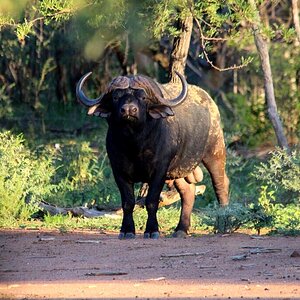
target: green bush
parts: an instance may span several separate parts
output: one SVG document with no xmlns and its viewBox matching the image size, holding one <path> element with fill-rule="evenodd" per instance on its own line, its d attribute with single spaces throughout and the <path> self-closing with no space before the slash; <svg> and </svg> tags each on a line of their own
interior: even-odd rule
<svg viewBox="0 0 300 300">
<path fill-rule="evenodd" d="M 54 150 L 53 161 L 56 171 L 53 177 L 53 182 L 55 185 L 55 193 L 50 196 L 47 200 L 51 203 L 63 207 L 70 206 L 87 205 L 116 206 L 119 200 L 119 196 L 107 158 L 106 152 L 103 148 L 99 150 L 91 147 L 89 143 L 85 141 L 78 140 L 76 141 L 71 141 L 60 144 L 56 144 L 56 149 Z"/>
<path fill-rule="evenodd" d="M 249 209 L 251 213 L 251 218 L 248 226 L 256 229 L 259 233 L 262 228 L 269 228 L 273 232 L 277 233 L 294 234 L 300 231 L 300 206 L 296 204 L 288 204 L 276 203 L 275 192 L 271 190 L 269 192 L 267 186 L 262 186 L 259 197 L 257 203 L 253 203 L 249 205 Z"/>
<path fill-rule="evenodd" d="M 252 175 L 261 185 L 265 185 L 269 187 L 274 191 L 274 195 L 276 202 L 285 203 L 293 203 L 300 204 L 300 155 L 299 151 L 293 151 L 289 154 L 284 150 L 278 148 L 270 153 L 270 157 L 266 162 L 262 162 L 253 170 Z"/>
<path fill-rule="evenodd" d="M 81 139 L 69 141 L 43 146 L 35 146 L 33 151 L 26 144 L 22 135 L 17 136 L 4 131 L 0 136 L 0 227 L 14 226 L 29 219 L 38 210 L 37 203 L 42 200 L 61 206 L 68 206 L 97 204 L 101 206 L 120 206 L 119 196 L 104 149 L 92 147 L 89 143 Z M 192 229 L 209 229 L 213 228 L 216 233 L 232 232 L 240 228 L 253 228 L 259 233 L 262 228 L 268 228 L 271 232 L 293 234 L 300 232 L 299 182 L 300 168 L 299 153 L 293 152 L 290 156 L 282 150 L 276 149 L 265 162 L 258 162 L 254 159 L 244 160 L 233 151 L 228 150 L 228 173 L 231 180 L 231 201 L 229 207 L 221 208 L 217 206 L 212 186 L 207 189 L 205 197 L 210 200 L 200 214 L 193 214 Z M 106 218 L 93 220 L 81 219 L 77 221 L 70 216 L 57 216 L 53 217 L 46 215 L 43 226 L 50 227 L 56 227 L 62 230 L 78 227 L 87 228 L 104 228 L 118 229 L 120 220 L 112 221 Z M 179 215 L 179 208 L 160 208 L 158 215 L 162 232 L 172 232 L 178 221 Z M 146 211 L 135 212 L 135 221 L 138 229 L 144 230 L 146 219 Z M 204 182 L 210 187 L 209 179 L 208 175 Z"/>
<path fill-rule="evenodd" d="M 51 183 L 51 178 L 54 173 L 54 169 L 51 161 L 51 157 L 43 156 L 38 157 L 34 152 L 29 150 L 25 145 L 22 135 L 15 136 L 8 132 L 0 133 L 0 226 L 12 226 L 18 220 L 27 220 L 37 209 L 36 202 L 44 198 L 52 192 L 53 186 Z"/>
<path fill-rule="evenodd" d="M 203 221 L 208 227 L 213 228 L 216 233 L 232 232 L 242 227 L 254 229 L 259 233 L 264 228 L 268 229 L 272 232 L 297 233 L 300 229 L 300 221 L 299 217 L 300 213 L 300 161 L 299 152 L 294 151 L 290 154 L 281 149 L 277 149 L 270 153 L 268 158 L 263 162 L 256 159 L 251 159 L 245 160 L 238 156 L 235 151 L 227 150 L 227 172 L 230 179 L 230 205 L 225 208 L 220 208 L 213 199 L 215 196 L 207 177 L 204 182 L 208 187 L 204 197 L 210 200 L 208 206 L 202 210 L 201 216 Z"/>
<path fill-rule="evenodd" d="M 273 222 L 273 228 L 272 232 L 277 233 L 281 233 L 293 235 L 296 234 L 300 234 L 300 207 L 299 205 L 291 204 L 284 206 L 281 204 L 277 204 L 276 207 L 276 213 Z"/>
<path fill-rule="evenodd" d="M 35 151 L 29 149 L 22 135 L 16 136 L 7 131 L 0 134 L 0 226 L 12 226 L 18 222 L 27 220 L 38 210 L 37 203 L 42 200 L 63 207 L 67 206 L 86 205 L 114 206 L 119 205 L 118 199 L 119 195 L 109 166 L 105 151 L 98 152 L 94 149 L 85 141 L 70 142 L 60 145 L 61 144 L 35 147 Z"/>
<path fill-rule="evenodd" d="M 203 223 L 206 224 L 207 228 L 213 228 L 214 233 L 231 233 L 246 225 L 251 218 L 249 209 L 241 203 L 234 202 L 236 203 L 231 203 L 226 207 L 220 207 L 216 205 L 210 205 L 202 211 L 200 215 Z"/>
</svg>

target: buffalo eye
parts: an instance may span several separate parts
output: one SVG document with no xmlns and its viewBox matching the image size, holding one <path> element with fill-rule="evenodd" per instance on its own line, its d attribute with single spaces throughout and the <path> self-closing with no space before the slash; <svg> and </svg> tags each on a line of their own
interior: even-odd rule
<svg viewBox="0 0 300 300">
<path fill-rule="evenodd" d="M 142 101 L 146 100 L 146 94 L 144 90 L 139 90 L 135 91 L 135 92 L 134 96 L 140 100 L 144 100 Z"/>
<path fill-rule="evenodd" d="M 116 89 L 118 90 L 114 90 L 112 93 L 112 97 L 113 101 L 117 102 L 119 99 L 124 93 L 124 91 L 120 90 Z"/>
</svg>

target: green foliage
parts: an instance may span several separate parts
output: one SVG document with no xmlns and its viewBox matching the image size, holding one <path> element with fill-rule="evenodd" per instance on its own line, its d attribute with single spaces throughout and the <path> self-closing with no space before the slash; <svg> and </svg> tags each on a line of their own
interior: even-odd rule
<svg viewBox="0 0 300 300">
<path fill-rule="evenodd" d="M 241 132 L 243 141 L 254 147 L 262 141 L 276 140 L 266 114 L 262 80 L 258 60 L 253 45 L 252 33 L 249 27 L 254 16 L 253 10 L 247 1 L 223 1 L 219 0 L 203 1 L 174 0 L 162 1 L 115 0 L 111 1 L 70 0 L 14 1 L 3 0 L 0 4 L 0 67 L 0 97 L 8 107 L 16 122 L 11 122 L 16 126 L 20 124 L 19 132 L 24 132 L 24 124 L 37 122 L 30 128 L 41 127 L 43 135 L 58 118 L 53 108 L 60 106 L 67 116 L 70 107 L 75 107 L 74 87 L 79 77 L 88 70 L 94 70 L 97 91 L 92 89 L 91 94 L 99 94 L 105 85 L 113 76 L 118 75 L 126 69 L 123 64 L 130 65 L 137 63 L 137 53 L 147 53 L 149 58 L 155 52 L 160 53 L 160 37 L 167 35 L 169 40 L 166 49 L 171 46 L 173 37 L 179 34 L 175 23 L 190 13 L 199 20 L 205 39 L 205 49 L 218 59 L 226 56 L 229 65 L 234 64 L 239 60 L 242 65 L 248 65 L 247 69 L 239 71 L 237 81 L 238 93 L 232 95 L 232 76 L 224 77 L 226 83 L 221 89 L 227 93 L 228 100 L 233 107 L 234 115 L 229 117 L 225 129 L 230 128 L 234 123 L 233 130 Z M 299 68 L 299 47 L 294 47 L 295 32 L 288 21 L 289 8 L 286 3 L 276 5 L 272 3 L 274 11 L 282 6 L 280 13 L 276 19 L 266 15 L 266 19 L 271 18 L 266 29 L 271 39 L 270 48 L 271 60 L 278 106 L 289 136 L 294 139 L 299 133 L 300 118 L 299 91 L 297 84 L 297 76 Z M 196 25 L 191 48 L 201 48 Z M 210 71 L 200 70 L 204 77 L 201 84 L 211 80 Z M 201 55 L 201 50 L 193 61 L 194 67 L 198 68 Z M 148 69 L 152 76 L 157 70 L 157 63 Z M 137 65 L 139 73 L 147 68 Z M 8 129 L 12 128 L 5 119 L 3 122 Z M 20 113 L 18 109 L 20 103 L 25 104 Z M 166 72 L 158 75 L 164 77 Z M 234 61 L 228 61 L 229 56 Z"/>
<path fill-rule="evenodd" d="M 252 176 L 261 182 L 261 184 L 270 187 L 274 192 L 274 196 L 278 202 L 284 203 L 288 203 L 293 202 L 299 204 L 300 202 L 300 156 L 299 151 L 293 151 L 290 155 L 284 150 L 278 148 L 272 152 L 269 159 L 265 162 L 261 162 L 253 171 Z"/>
<path fill-rule="evenodd" d="M 30 150 L 26 145 L 22 136 L 15 136 L 8 132 L 0 133 L 0 227 L 6 227 L 15 226 L 21 224 L 26 227 L 26 223 L 38 209 L 36 205 L 37 201 L 44 200 L 62 206 L 70 206 L 88 204 L 105 206 L 109 207 L 119 205 L 118 194 L 107 160 L 105 152 L 100 149 L 92 148 L 89 143 L 82 141 L 56 144 L 55 147 L 41 146 L 35 151 Z M 231 170 L 229 174 L 232 178 L 231 204 L 226 207 L 218 207 L 215 202 L 202 209 L 200 213 L 193 214 L 192 230 L 212 229 L 218 233 L 233 232 L 240 228 L 253 228 L 259 232 L 267 228 L 273 232 L 289 234 L 297 234 L 300 230 L 300 211 L 299 202 L 293 200 L 291 204 L 282 204 L 275 191 L 274 186 L 279 190 L 284 189 L 287 193 L 291 191 L 299 193 L 298 185 L 299 157 L 295 151 L 289 156 L 284 151 L 276 149 L 266 162 L 254 163 L 246 162 L 233 151 L 228 151 L 228 164 Z M 113 219 L 105 217 L 93 219 L 75 218 L 69 216 L 54 216 L 46 215 L 42 226 L 48 228 L 56 228 L 63 232 L 73 228 L 83 228 L 113 230 L 118 230 L 121 222 L 120 218 Z M 179 218 L 180 212 L 179 207 L 160 208 L 158 215 L 161 231 L 167 234 L 173 232 Z M 147 217 L 146 210 L 137 210 L 134 214 L 135 223 L 138 230 L 144 231 Z M 214 198 L 213 191 L 207 190 L 208 194 L 212 193 L 210 197 Z M 253 181 L 260 182 L 255 188 Z M 247 172 L 252 175 L 245 180 Z"/>
<path fill-rule="evenodd" d="M 0 30 L 3 28 L 1 27 L 10 26 L 14 25 L 14 21 L 13 18 L 12 18 L 9 16 L 1 15 L 0 13 Z"/>
<path fill-rule="evenodd" d="M 38 12 L 44 17 L 45 17 L 46 23 L 47 24 L 49 24 L 51 20 L 58 22 L 68 20 L 72 14 L 74 12 L 80 8 L 83 1 L 66 0 L 62 1 L 52 0 L 42 0 L 44 1 L 39 1 L 37 7 L 33 7 L 34 10 Z"/>
<path fill-rule="evenodd" d="M 300 65 L 300 47 L 291 48 L 289 44 L 281 43 L 279 44 L 275 43 L 271 45 L 270 52 L 274 84 L 275 88 L 275 94 L 279 112 L 283 122 L 286 128 L 286 132 L 288 139 L 295 143 L 295 137 L 300 137 L 300 104 L 299 106 L 300 93 L 299 84 L 297 79 Z"/>
<path fill-rule="evenodd" d="M 100 153 L 91 147 L 89 143 L 84 141 L 78 141 L 63 145 L 57 144 L 53 162 L 56 167 L 56 172 L 53 177 L 53 181 L 55 185 L 55 193 L 47 199 L 50 202 L 64 207 L 69 206 L 73 206 L 95 204 L 112 207 L 118 203 L 119 198 L 117 190 L 110 167 L 109 167 L 105 150 L 101 148 Z"/>
<path fill-rule="evenodd" d="M 0 88 L 0 118 L 2 118 L 5 116 L 11 116 L 11 115 L 13 111 L 12 104 L 10 98 L 7 96 L 6 91 L 14 87 L 16 85 L 13 83 L 9 85 L 4 85 L 1 87 Z"/>
<path fill-rule="evenodd" d="M 54 173 L 54 169 L 51 164 L 51 157 L 43 156 L 39 157 L 25 146 L 23 136 L 15 136 L 8 132 L 2 132 L 0 135 L 0 226 L 10 226 L 18 221 L 27 220 L 31 216 L 33 212 L 37 210 L 36 203 L 51 193 L 53 189 L 51 182 L 51 177 Z M 28 204 L 25 202 L 31 202 Z"/>
<path fill-rule="evenodd" d="M 292 235 L 296 234 L 300 235 L 300 206 L 295 204 L 289 204 L 285 206 L 281 204 L 277 204 L 275 208 L 276 209 L 276 213 L 274 217 L 273 224 L 273 233 L 287 234 Z"/>
<path fill-rule="evenodd" d="M 99 155 L 87 142 L 71 143 L 68 145 L 62 146 L 56 143 L 56 147 L 42 146 L 38 147 L 36 151 L 32 151 L 26 146 L 22 136 L 15 136 L 8 132 L 0 133 L 0 219 L 1 221 L 0 226 L 8 226 L 12 225 L 16 222 L 22 222 L 27 220 L 38 209 L 36 205 L 41 200 L 62 206 L 91 205 L 96 205 L 111 207 L 119 205 L 118 194 L 106 156 L 105 152 Z"/>
<path fill-rule="evenodd" d="M 300 230 L 300 206 L 295 204 L 290 204 L 286 205 L 273 203 L 275 200 L 273 191 L 268 191 L 266 186 L 262 186 L 258 199 L 252 203 L 248 204 L 235 202 L 231 202 L 227 207 L 220 207 L 215 205 L 211 205 L 201 211 L 200 215 L 203 224 L 207 225 L 208 228 L 213 228 L 214 233 L 231 233 L 239 229 L 255 229 L 259 235 L 262 229 L 267 230 L 271 233 L 294 234 L 299 234 Z"/>
<path fill-rule="evenodd" d="M 174 25 L 175 25 L 177 21 L 187 13 L 189 9 L 188 1 L 172 0 L 167 1 L 161 1 L 151 6 L 151 10 L 153 14 L 153 18 L 154 22 L 150 25 L 149 29 L 153 32 L 153 36 L 157 38 L 163 36 L 161 35 L 165 35 L 178 36 L 179 32 Z"/>
<path fill-rule="evenodd" d="M 231 201 L 228 207 L 218 207 L 211 199 L 209 205 L 200 212 L 203 223 L 210 227 L 213 227 L 215 232 L 232 232 L 240 228 L 246 228 L 255 229 L 259 234 L 262 229 L 267 229 L 273 232 L 278 232 L 288 234 L 298 233 L 300 228 L 300 221 L 299 216 L 300 212 L 299 199 L 299 152 L 294 151 L 289 155 L 285 150 L 277 149 L 270 154 L 266 161 L 262 162 L 254 159 L 245 161 L 233 151 L 227 151 L 228 157 L 228 173 L 231 181 L 230 188 L 230 197 Z M 209 186 L 204 196 L 214 198 L 213 190 Z"/>
<path fill-rule="evenodd" d="M 251 203 L 249 206 L 250 211 L 252 215 L 250 221 L 250 226 L 256 229 L 259 233 L 262 228 L 270 228 L 272 225 L 273 218 L 275 213 L 273 201 L 275 200 L 273 191 L 267 191 L 267 186 L 262 186 L 258 200 L 254 203 Z"/>
<path fill-rule="evenodd" d="M 111 1 L 100 1 L 96 4 L 91 7 L 93 9 L 88 12 L 92 15 L 95 15 L 88 19 L 88 24 L 92 27 L 96 29 L 102 28 L 119 31 L 121 27 L 125 25 L 126 21 L 126 15 L 128 12 L 128 3 L 123 0 L 113 0 Z M 94 10 L 94 12 L 91 11 Z"/>
<path fill-rule="evenodd" d="M 229 116 L 229 120 L 225 113 L 224 116 L 224 127 L 225 132 L 238 132 L 239 137 L 241 142 L 249 147 L 253 147 L 259 145 L 270 138 L 272 136 L 271 127 L 270 123 L 265 113 L 265 102 L 263 98 L 254 99 L 253 97 L 249 100 L 246 95 L 228 93 L 227 96 L 228 100 L 231 103 L 234 116 Z"/>
<path fill-rule="evenodd" d="M 267 115 L 259 59 L 255 52 L 250 26 L 255 15 L 248 2 L 243 0 L 222 1 L 218 0 L 204 1 L 172 0 L 164 1 L 46 0 L 37 1 L 17 0 L 13 1 L 3 0 L 0 4 L 0 122 L 2 127 L 25 133 L 32 151 L 21 138 L 14 136 L 15 141 L 19 140 L 26 153 L 23 164 L 12 165 L 13 153 L 6 150 L 5 162 L 11 162 L 11 169 L 18 169 L 16 177 L 4 177 L 6 165 L 1 166 L 1 212 L 6 211 L 13 216 L 8 223 L 12 224 L 18 219 L 26 220 L 35 208 L 24 204 L 27 197 L 34 200 L 39 198 L 63 206 L 94 204 L 115 206 L 119 198 L 103 147 L 98 148 L 93 145 L 104 145 L 102 126 L 97 120 L 87 119 L 75 100 L 75 85 L 81 75 L 92 69 L 94 84 L 88 87 L 90 95 L 99 95 L 109 80 L 136 62 L 136 53 L 148 53 L 148 58 L 154 54 L 165 55 L 164 51 L 171 47 L 173 37 L 179 35 L 175 22 L 191 13 L 198 20 L 205 39 L 204 44 L 206 51 L 218 60 L 232 58 L 235 64 L 238 56 L 241 63 L 247 64 L 253 58 L 250 65 L 237 73 L 234 81 L 231 73 L 218 77 L 200 66 L 201 48 L 192 64 L 201 71 L 201 82 L 223 93 L 232 109 L 231 114 L 222 118 L 226 132 L 239 132 L 240 140 L 244 145 L 255 146 L 275 140 Z M 227 167 L 231 183 L 230 194 L 233 203 L 226 209 L 209 208 L 204 226 L 215 226 L 218 231 L 234 230 L 242 225 L 258 229 L 266 227 L 280 232 L 288 228 L 296 231 L 299 226 L 297 219 L 299 207 L 299 152 L 290 156 L 277 152 L 261 165 L 254 159 L 244 159 L 229 149 Z M 270 39 L 270 54 L 277 104 L 290 141 L 297 143 L 300 133 L 299 74 L 300 58 L 299 47 L 294 46 L 295 31 L 290 21 L 290 8 L 286 2 L 269 3 L 272 9 L 261 11 L 266 22 L 262 33 Z M 176 225 L 178 218 L 178 210 L 160 209 L 162 227 L 170 229 Z M 207 188 L 204 196 L 198 197 L 203 207 L 216 201 L 208 173 L 203 181 Z M 63 228 L 64 223 L 76 226 L 76 219 L 68 217 L 47 218 L 50 227 L 52 222 Z M 82 219 L 79 226 L 110 226 L 110 220 L 99 222 Z M 191 47 L 199 49 L 199 27 L 195 26 Z M 135 214 L 136 222 L 141 229 L 145 223 L 144 212 Z M 36 150 L 41 138 L 47 142 Z M 197 219 L 194 226 L 203 226 L 201 219 Z M 160 40 L 162 36 L 168 36 L 168 42 Z M 276 18 L 268 15 L 268 11 L 274 12 Z M 220 78 L 224 85 L 215 84 Z M 262 1 L 256 1 L 257 5 L 264 5 Z M 18 187 L 5 189 L 5 185 Z M 53 147 L 54 143 L 59 144 L 57 148 Z M 232 93 L 233 85 L 237 90 Z M 1 163 L 5 154 L 1 154 Z"/>
<path fill-rule="evenodd" d="M 25 19 L 23 23 L 18 24 L 16 28 L 16 34 L 19 41 L 24 41 L 26 37 L 30 34 L 32 30 L 32 26 L 33 24 L 29 22 Z"/>
<path fill-rule="evenodd" d="M 262 186 L 259 197 L 257 203 L 248 205 L 252 215 L 251 217 L 249 226 L 254 227 L 259 233 L 262 228 L 270 228 L 271 232 L 289 234 L 294 234 L 300 231 L 300 208 L 299 204 L 290 204 L 284 205 L 280 203 L 275 203 L 276 199 L 274 195 L 274 191 L 268 191 L 268 186 Z"/>
<path fill-rule="evenodd" d="M 250 211 L 243 205 L 239 203 L 231 203 L 225 207 L 220 207 L 216 205 L 210 205 L 200 213 L 203 223 L 206 224 L 209 228 L 213 228 L 214 233 L 231 233 L 239 229 L 244 226 L 249 222 L 250 216 Z"/>
<path fill-rule="evenodd" d="M 85 229 L 94 230 L 92 229 L 111 231 L 118 231 L 121 225 L 121 217 L 114 217 L 106 216 L 108 217 L 90 218 L 75 218 L 69 215 L 64 216 L 59 215 L 52 216 L 48 214 L 44 216 L 43 223 L 39 225 L 44 228 L 58 229 L 59 231 L 64 232 L 74 229 Z"/>
</svg>

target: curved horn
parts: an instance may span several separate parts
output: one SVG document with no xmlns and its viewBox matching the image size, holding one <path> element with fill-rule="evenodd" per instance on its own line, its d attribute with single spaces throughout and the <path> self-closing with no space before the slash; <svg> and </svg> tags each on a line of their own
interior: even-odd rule
<svg viewBox="0 0 300 300">
<path fill-rule="evenodd" d="M 176 71 L 175 72 L 180 79 L 181 81 L 182 86 L 182 90 L 181 92 L 176 98 L 172 99 L 166 99 L 162 97 L 160 97 L 158 98 L 159 102 L 165 105 L 170 107 L 174 107 L 182 103 L 185 99 L 187 95 L 188 87 L 187 81 L 186 80 L 184 76 Z"/>
<path fill-rule="evenodd" d="M 81 77 L 81 78 L 77 84 L 76 87 L 76 94 L 78 101 L 87 107 L 90 107 L 100 103 L 103 96 L 103 94 L 99 95 L 101 96 L 95 99 L 90 99 L 86 96 L 82 90 L 82 88 L 86 80 L 92 73 L 93 72 L 90 72 Z"/>
</svg>

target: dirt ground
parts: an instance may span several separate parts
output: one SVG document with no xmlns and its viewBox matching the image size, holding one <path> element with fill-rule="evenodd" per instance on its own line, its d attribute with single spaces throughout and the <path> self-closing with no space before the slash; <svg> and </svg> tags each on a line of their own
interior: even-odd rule
<svg viewBox="0 0 300 300">
<path fill-rule="evenodd" d="M 202 235 L 179 239 L 162 237 L 158 240 L 144 240 L 140 235 L 134 240 L 117 240 L 117 234 L 93 232 L 75 232 L 63 234 L 56 232 L 34 231 L 2 231 L 0 233 L 0 299 L 154 299 L 296 299 L 300 299 L 300 237 L 251 236 L 246 234 L 218 235 Z"/>
</svg>

